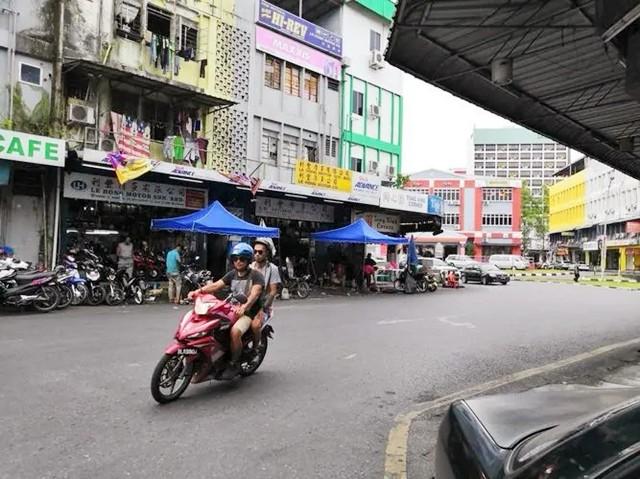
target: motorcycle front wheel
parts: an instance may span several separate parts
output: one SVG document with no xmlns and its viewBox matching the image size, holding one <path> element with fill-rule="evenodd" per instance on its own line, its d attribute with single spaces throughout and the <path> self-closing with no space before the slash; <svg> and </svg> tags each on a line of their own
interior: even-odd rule
<svg viewBox="0 0 640 479">
<path fill-rule="evenodd" d="M 59 295 L 58 291 L 55 287 L 49 286 L 43 286 L 38 293 L 38 299 L 34 300 L 33 305 L 36 310 L 43 313 L 51 311 L 56 308 L 59 299 Z"/>
<path fill-rule="evenodd" d="M 95 285 L 89 292 L 87 299 L 87 303 L 92 306 L 98 305 L 104 302 L 106 295 L 106 291 L 102 285 Z"/>
<path fill-rule="evenodd" d="M 121 287 L 114 286 L 109 288 L 106 294 L 105 299 L 106 304 L 110 306 L 114 306 L 119 305 L 124 302 L 125 294 Z"/>
<path fill-rule="evenodd" d="M 193 367 L 186 363 L 186 357 L 175 354 L 164 354 L 156 366 L 152 375 L 151 384 L 151 393 L 154 399 L 160 404 L 166 404 L 179 398 L 186 390 L 190 383 L 193 372 Z"/>
<path fill-rule="evenodd" d="M 418 293 L 423 293 L 427 291 L 427 285 L 425 280 L 423 279 L 419 279 L 421 280 L 416 281 L 416 289 Z"/>
<path fill-rule="evenodd" d="M 72 304 L 74 294 L 72 290 L 69 286 L 63 284 L 58 286 L 59 299 L 58 303 L 56 307 L 58 309 L 64 309 Z"/>
<path fill-rule="evenodd" d="M 309 296 L 311 291 L 311 287 L 309 285 L 306 281 L 302 280 L 303 281 L 299 281 L 296 287 L 296 291 L 297 295 L 300 299 L 305 299 Z"/>
<path fill-rule="evenodd" d="M 144 302 L 144 294 L 141 288 L 139 287 L 134 287 L 133 290 L 133 300 L 136 305 L 142 305 Z"/>
<path fill-rule="evenodd" d="M 80 305 L 84 303 L 87 299 L 88 293 L 88 288 L 83 284 L 76 284 L 74 287 L 74 294 L 72 300 L 72 305 Z"/>
<path fill-rule="evenodd" d="M 405 290 L 404 285 L 401 280 L 397 279 L 394 282 L 394 287 L 395 291 L 402 292 Z"/>
</svg>

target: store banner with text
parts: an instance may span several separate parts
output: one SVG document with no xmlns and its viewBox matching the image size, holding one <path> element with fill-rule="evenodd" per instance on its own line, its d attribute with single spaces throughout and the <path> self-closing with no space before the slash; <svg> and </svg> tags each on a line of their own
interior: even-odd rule
<svg viewBox="0 0 640 479">
<path fill-rule="evenodd" d="M 352 171 L 335 167 L 307 161 L 300 160 L 296 163 L 294 183 L 314 187 L 325 188 L 350 193 L 352 189 Z"/>
<path fill-rule="evenodd" d="M 64 167 L 66 153 L 64 140 L 34 135 L 8 130 L 0 129 L 0 159 L 58 167 Z"/>
<path fill-rule="evenodd" d="M 374 212 L 372 213 L 367 213 L 355 214 L 353 219 L 363 218 L 371 227 L 383 233 L 398 233 L 400 230 L 400 217 L 396 215 L 392 215 Z"/>
<path fill-rule="evenodd" d="M 207 204 L 207 190 L 203 189 L 134 180 L 129 182 L 125 185 L 120 186 L 115 178 L 105 176 L 73 172 L 65 174 L 64 189 L 64 197 L 69 198 L 125 204 L 155 206 L 169 208 L 197 210 L 204 208 Z"/>
<path fill-rule="evenodd" d="M 405 211 L 411 211 L 421 213 L 427 213 L 428 209 L 428 199 L 427 195 L 412 192 L 388 187 L 381 187 L 380 205 L 381 207 Z"/>
<path fill-rule="evenodd" d="M 352 175 L 352 187 L 349 201 L 360 203 L 364 203 L 372 205 L 379 205 L 380 197 L 381 180 L 378 176 L 372 175 L 368 175 L 355 172 Z"/>
<path fill-rule="evenodd" d="M 332 223 L 334 220 L 334 207 L 330 205 L 317 203 L 306 202 L 277 198 L 271 198 L 260 196 L 256 198 L 256 217 L 277 218 L 281 219 Z"/>
<path fill-rule="evenodd" d="M 342 38 L 338 35 L 315 24 L 295 15 L 264 0 L 261 0 L 259 6 L 258 23 L 325 52 L 338 57 L 342 56 Z"/>
</svg>

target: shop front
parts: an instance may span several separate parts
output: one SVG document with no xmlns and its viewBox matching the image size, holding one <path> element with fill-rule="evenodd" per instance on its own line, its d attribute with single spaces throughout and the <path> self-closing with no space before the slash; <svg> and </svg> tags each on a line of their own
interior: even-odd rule
<svg viewBox="0 0 640 479">
<path fill-rule="evenodd" d="M 174 247 L 177 242 L 182 243 L 193 255 L 206 256 L 206 242 L 201 234 L 157 232 L 150 229 L 151 219 L 178 216 L 204 208 L 208 203 L 208 189 L 182 185 L 177 182 L 167 181 L 157 175 L 144 175 L 144 181 L 133 180 L 120 187 L 114 175 L 76 171 L 64 173 L 62 228 L 62 252 L 73 246 L 93 248 L 96 252 L 113 260 L 117 244 L 126 237 L 130 237 L 136 249 L 141 249 L 144 241 L 152 252 L 162 253 Z"/>
<path fill-rule="evenodd" d="M 55 243 L 57 220 L 60 211 L 58 198 L 60 187 L 61 172 L 65 165 L 65 144 L 63 140 L 0 129 L 0 245 L 10 245 L 18 258 L 37 264 L 51 266 L 52 252 L 56 247 Z"/>
</svg>

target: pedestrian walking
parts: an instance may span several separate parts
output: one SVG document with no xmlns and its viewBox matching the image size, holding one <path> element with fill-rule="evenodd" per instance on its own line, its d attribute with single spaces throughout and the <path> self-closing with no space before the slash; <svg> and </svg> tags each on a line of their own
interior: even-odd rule
<svg viewBox="0 0 640 479">
<path fill-rule="evenodd" d="M 118 259 L 118 269 L 125 269 L 130 278 L 133 276 L 133 245 L 129 236 L 127 236 L 124 241 L 120 242 L 117 246 L 116 255 Z"/>
<path fill-rule="evenodd" d="M 580 277 L 580 273 L 579 264 L 575 264 L 574 271 L 574 282 L 579 282 Z"/>
<path fill-rule="evenodd" d="M 180 304 L 181 292 L 181 277 L 180 273 L 181 257 L 182 245 L 178 242 L 174 248 L 167 253 L 166 260 L 166 272 L 168 280 L 168 295 L 170 303 Z"/>
</svg>

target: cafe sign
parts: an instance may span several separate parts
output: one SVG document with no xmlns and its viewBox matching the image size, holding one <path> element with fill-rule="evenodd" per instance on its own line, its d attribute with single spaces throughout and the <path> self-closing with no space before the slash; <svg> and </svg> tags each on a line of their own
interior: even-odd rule
<svg viewBox="0 0 640 479">
<path fill-rule="evenodd" d="M 59 167 L 64 167 L 65 163 L 65 144 L 64 140 L 12 131 L 8 130 L 0 129 L 0 159 Z"/>
</svg>

